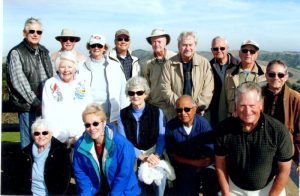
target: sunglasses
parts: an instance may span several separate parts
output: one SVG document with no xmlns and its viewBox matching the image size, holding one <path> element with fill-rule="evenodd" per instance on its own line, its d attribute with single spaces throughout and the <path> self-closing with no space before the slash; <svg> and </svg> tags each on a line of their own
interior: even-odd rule
<svg viewBox="0 0 300 196">
<path fill-rule="evenodd" d="M 40 134 L 44 135 L 44 136 L 49 134 L 49 132 L 47 131 L 43 131 L 41 132 L 34 132 L 33 135 L 35 136 L 39 136 Z"/>
<path fill-rule="evenodd" d="M 247 54 L 249 51 L 250 53 L 251 54 L 255 54 L 257 52 L 254 50 L 242 49 L 242 51 L 241 49 L 242 53 Z"/>
<path fill-rule="evenodd" d="M 119 37 L 118 39 L 117 37 L 117 41 L 122 41 L 129 42 L 130 40 L 131 39 L 124 37 L 126 38 Z"/>
<path fill-rule="evenodd" d="M 216 47 L 211 49 L 214 51 L 220 51 L 218 50 L 224 51 L 225 49 L 225 47 L 218 47 L 220 48 Z"/>
<path fill-rule="evenodd" d="M 31 34 L 37 33 L 39 35 L 43 34 L 42 33 L 42 31 L 40 30 L 29 30 L 28 33 Z"/>
<path fill-rule="evenodd" d="M 135 91 L 137 92 L 133 91 L 128 91 L 128 95 L 131 96 L 138 95 L 136 96 L 141 96 L 146 92 L 144 91 Z"/>
<path fill-rule="evenodd" d="M 95 122 L 91 123 L 93 124 L 87 123 L 84 124 L 85 128 L 90 128 L 92 124 L 95 128 L 96 127 L 101 123 L 96 121 Z"/>
<path fill-rule="evenodd" d="M 61 40 L 63 42 L 67 42 L 69 40 L 71 42 L 75 42 L 76 40 L 76 38 L 72 37 L 62 37 Z"/>
<path fill-rule="evenodd" d="M 176 108 L 176 112 L 178 113 L 182 113 L 184 111 L 186 113 L 190 112 L 192 108 L 185 107 L 183 108 Z"/>
<path fill-rule="evenodd" d="M 278 77 L 278 78 L 282 78 L 286 75 L 283 73 L 279 73 L 281 72 L 277 73 L 269 72 L 268 75 L 270 78 L 275 78 L 276 74 Z"/>
<path fill-rule="evenodd" d="M 101 49 L 102 47 L 103 49 L 103 45 L 99 44 L 94 44 L 90 45 L 90 48 L 96 48 L 96 47 Z"/>
</svg>

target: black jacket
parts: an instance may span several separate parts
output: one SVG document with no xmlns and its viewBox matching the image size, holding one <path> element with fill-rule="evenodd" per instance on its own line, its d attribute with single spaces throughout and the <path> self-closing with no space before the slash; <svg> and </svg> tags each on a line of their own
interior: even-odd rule
<svg viewBox="0 0 300 196">
<path fill-rule="evenodd" d="M 35 53 L 37 49 L 32 48 L 25 39 L 22 42 L 10 50 L 7 59 L 8 66 L 10 62 L 10 55 L 12 50 L 16 50 L 19 54 L 20 59 L 22 66 L 22 70 L 29 83 L 31 90 L 34 92 L 38 99 L 37 99 L 32 103 L 27 103 L 21 94 L 13 87 L 12 82 L 10 78 L 10 74 L 7 70 L 7 81 L 10 98 L 10 100 L 15 107 L 16 111 L 28 111 L 35 110 L 37 106 L 41 105 L 42 90 L 44 81 L 40 78 L 39 65 L 40 60 L 44 68 L 48 79 L 54 75 L 51 60 L 49 55 L 49 51 L 43 46 L 39 44 L 38 47 L 38 59 Z"/>
<path fill-rule="evenodd" d="M 60 195 L 66 193 L 68 188 L 71 176 L 71 164 L 69 150 L 65 147 L 67 146 L 56 139 L 57 138 L 52 137 L 50 150 L 47 158 L 45 162 L 44 173 L 44 178 L 45 182 L 49 195 L 59 194 Z M 33 142 L 32 142 L 22 150 L 22 152 L 19 163 L 19 167 L 17 168 L 18 172 L 18 177 L 17 192 L 21 194 L 32 194 L 31 190 L 32 176 L 33 157 L 32 152 Z"/>
</svg>

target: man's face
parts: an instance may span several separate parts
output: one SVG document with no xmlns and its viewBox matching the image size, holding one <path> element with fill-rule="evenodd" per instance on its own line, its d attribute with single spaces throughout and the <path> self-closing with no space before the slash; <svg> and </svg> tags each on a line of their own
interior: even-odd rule
<svg viewBox="0 0 300 196">
<path fill-rule="evenodd" d="M 282 65 L 278 64 L 273 64 L 270 69 L 271 70 L 268 70 L 266 74 L 266 78 L 268 83 L 268 87 L 272 90 L 280 91 L 284 85 L 285 83 L 288 79 L 288 74 L 286 70 Z"/>
<path fill-rule="evenodd" d="M 130 46 L 130 38 L 126 35 L 119 35 L 115 40 L 115 45 L 118 53 L 119 52 L 123 52 L 128 50 Z"/>
<path fill-rule="evenodd" d="M 154 37 L 151 37 L 151 42 L 152 48 L 154 52 L 155 53 L 159 53 L 164 52 L 164 51 L 166 44 L 167 40 L 165 36 L 158 36 Z"/>
<path fill-rule="evenodd" d="M 73 50 L 74 47 L 76 43 L 74 37 L 64 37 L 60 39 L 60 41 L 62 48 L 63 51 L 69 51 Z"/>
<path fill-rule="evenodd" d="M 181 43 L 179 43 L 178 48 L 182 59 L 184 60 L 188 60 L 192 59 L 194 55 L 196 50 L 196 46 L 195 42 L 196 40 L 191 36 L 187 36 L 182 38 Z"/>
<path fill-rule="evenodd" d="M 242 65 L 245 64 L 253 64 L 253 66 L 258 56 L 258 52 L 256 48 L 254 46 L 250 45 L 246 45 L 244 46 L 240 49 L 239 54 L 242 64 Z"/>
<path fill-rule="evenodd" d="M 34 24 L 29 24 L 27 27 L 25 32 L 23 32 L 25 38 L 28 42 L 31 47 L 35 48 L 39 44 L 42 34 L 42 30 L 41 26 L 37 23 L 32 23 Z"/>
<path fill-rule="evenodd" d="M 220 59 L 220 60 L 226 58 L 228 53 L 228 47 L 223 39 L 216 39 L 212 45 L 212 46 L 211 50 L 213 55 L 217 60 Z"/>
<path fill-rule="evenodd" d="M 258 121 L 259 120 L 262 109 L 262 100 L 258 100 L 259 97 L 256 91 L 254 90 L 253 90 L 240 94 L 237 104 L 237 114 L 245 126 L 255 126 Z"/>
<path fill-rule="evenodd" d="M 183 97 L 177 102 L 176 109 L 177 115 L 179 119 L 183 122 L 184 125 L 189 126 L 193 124 L 194 117 L 196 113 L 196 107 L 192 105 L 191 100 L 187 97 Z"/>
</svg>

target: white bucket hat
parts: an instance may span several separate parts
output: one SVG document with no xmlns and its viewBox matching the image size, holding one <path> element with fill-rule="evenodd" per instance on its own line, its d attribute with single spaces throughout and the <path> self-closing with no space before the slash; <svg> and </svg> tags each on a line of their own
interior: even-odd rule
<svg viewBox="0 0 300 196">
<path fill-rule="evenodd" d="M 160 29 L 158 28 L 153 30 L 152 31 L 150 36 L 146 38 L 147 42 L 151 45 L 151 38 L 154 37 L 161 36 L 165 36 L 167 40 L 166 45 L 167 45 L 169 44 L 171 39 L 169 33 L 168 35 L 164 29 Z"/>
</svg>

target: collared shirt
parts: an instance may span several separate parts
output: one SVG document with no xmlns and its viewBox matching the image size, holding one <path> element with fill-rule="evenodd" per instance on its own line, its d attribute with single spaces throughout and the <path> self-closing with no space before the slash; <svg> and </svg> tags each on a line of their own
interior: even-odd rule
<svg viewBox="0 0 300 196">
<path fill-rule="evenodd" d="M 121 63 L 123 67 L 124 72 L 126 79 L 127 80 L 131 78 L 132 76 L 132 66 L 133 60 L 130 54 L 129 53 L 128 51 L 127 54 L 125 58 L 123 58 L 118 55 L 117 56 L 117 57 Z"/>
<path fill-rule="evenodd" d="M 283 96 L 284 89 L 281 90 L 278 94 L 274 94 L 271 90 L 267 89 L 266 88 L 265 95 L 264 108 L 264 112 L 273 117 L 277 119 L 281 122 L 284 123 L 284 113 Z"/>
<path fill-rule="evenodd" d="M 278 172 L 277 170 L 278 162 L 285 162 L 291 160 L 293 153 L 291 139 L 289 133 L 282 123 L 281 123 L 267 115 L 262 114 L 255 128 L 250 132 L 244 132 L 240 118 L 230 117 L 223 121 L 216 130 L 215 154 L 218 156 L 226 156 L 226 160 L 229 164 L 227 166 L 228 175 L 237 186 L 246 190 L 258 190 L 264 188 L 274 177 Z"/>
<path fill-rule="evenodd" d="M 222 82 L 224 82 L 224 79 L 225 75 L 228 65 L 228 64 L 221 65 L 216 61 L 218 60 L 214 59 L 215 61 L 213 65 L 214 68 Z M 227 57 L 228 55 L 228 62 L 231 62 L 231 57 L 228 53 Z"/>
</svg>

